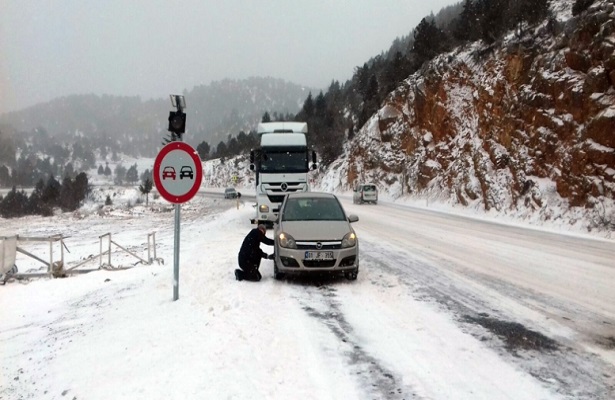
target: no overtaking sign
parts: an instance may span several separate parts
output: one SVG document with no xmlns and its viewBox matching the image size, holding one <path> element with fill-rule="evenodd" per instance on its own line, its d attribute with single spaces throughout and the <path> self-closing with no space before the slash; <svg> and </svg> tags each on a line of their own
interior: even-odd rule
<svg viewBox="0 0 615 400">
<path fill-rule="evenodd" d="M 163 198 L 172 203 L 177 204 L 183 203 L 189 201 L 197 193 L 202 181 L 202 164 L 197 152 L 192 147 L 186 143 L 177 141 L 169 143 L 162 148 L 155 159 L 153 175 L 155 184 L 158 191 Z"/>
</svg>

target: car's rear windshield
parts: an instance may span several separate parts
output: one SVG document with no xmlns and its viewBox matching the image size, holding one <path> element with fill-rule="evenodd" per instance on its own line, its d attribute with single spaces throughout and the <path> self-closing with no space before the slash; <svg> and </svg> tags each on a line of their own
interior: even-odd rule
<svg viewBox="0 0 615 400">
<path fill-rule="evenodd" d="M 298 199 L 288 199 L 284 208 L 282 218 L 283 221 L 313 221 L 317 220 L 342 221 L 346 219 L 345 215 L 338 201 L 334 198 L 302 198 Z"/>
<path fill-rule="evenodd" d="M 363 186 L 363 191 L 368 192 L 375 191 L 377 190 L 375 186 L 376 185 L 367 185 Z"/>
</svg>

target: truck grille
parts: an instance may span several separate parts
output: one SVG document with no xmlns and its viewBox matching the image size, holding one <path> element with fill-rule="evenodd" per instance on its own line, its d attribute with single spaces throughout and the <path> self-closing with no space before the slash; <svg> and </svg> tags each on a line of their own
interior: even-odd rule
<svg viewBox="0 0 615 400">
<path fill-rule="evenodd" d="M 281 203 L 284 199 L 284 195 L 268 195 L 270 202 L 275 203 Z"/>
<path fill-rule="evenodd" d="M 284 199 L 286 194 L 305 190 L 307 185 L 305 182 L 279 182 L 277 183 L 268 183 L 263 185 L 268 197 L 269 201 L 274 204 L 277 203 L 282 203 Z M 286 185 L 286 191 L 282 190 L 282 184 L 285 183 Z M 277 209 L 272 211 L 277 212 Z"/>
</svg>

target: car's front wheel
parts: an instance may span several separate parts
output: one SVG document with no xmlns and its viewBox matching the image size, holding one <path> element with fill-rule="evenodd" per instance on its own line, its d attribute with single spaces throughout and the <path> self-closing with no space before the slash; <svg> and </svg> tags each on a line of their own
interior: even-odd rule
<svg viewBox="0 0 615 400">
<path fill-rule="evenodd" d="M 345 275 L 346 279 L 351 280 L 356 280 L 358 276 L 358 268 L 351 270 L 345 272 Z"/>
<path fill-rule="evenodd" d="M 275 280 L 280 280 L 284 278 L 284 274 L 280 272 L 277 266 L 277 265 L 274 264 L 274 270 L 273 275 Z"/>
</svg>

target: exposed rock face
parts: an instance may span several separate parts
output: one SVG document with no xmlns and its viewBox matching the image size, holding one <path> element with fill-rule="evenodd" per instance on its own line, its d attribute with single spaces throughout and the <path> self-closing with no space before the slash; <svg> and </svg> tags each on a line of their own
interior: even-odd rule
<svg viewBox="0 0 615 400">
<path fill-rule="evenodd" d="M 404 85 L 390 95 L 384 106 L 348 145 L 349 164 L 346 184 L 350 187 L 359 179 L 400 185 L 403 192 L 421 196 L 443 196 L 465 205 L 480 204 L 485 210 L 522 207 L 543 212 L 547 206 L 545 196 L 557 197 L 572 207 L 592 208 L 596 203 L 611 204 L 615 195 L 615 1 L 597 1 L 585 13 L 573 18 L 569 10 L 559 10 L 558 18 L 534 28 L 521 39 L 512 37 L 499 45 L 488 49 L 478 44 L 438 58 L 405 81 Z"/>
</svg>

